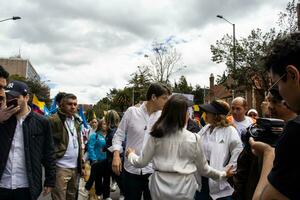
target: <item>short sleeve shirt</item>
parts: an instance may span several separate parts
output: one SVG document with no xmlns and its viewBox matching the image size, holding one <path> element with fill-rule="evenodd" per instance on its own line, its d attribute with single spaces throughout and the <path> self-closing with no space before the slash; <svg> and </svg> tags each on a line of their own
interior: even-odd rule
<svg viewBox="0 0 300 200">
<path fill-rule="evenodd" d="M 268 176 L 268 179 L 272 186 L 274 187 L 281 193 L 290 199 L 300 199 L 300 188 L 299 184 L 300 178 L 299 162 L 300 148 L 300 114 L 294 119 L 287 123 L 282 137 L 279 141 L 276 147 L 275 152 L 275 159 L 273 164 L 273 168 Z"/>
</svg>

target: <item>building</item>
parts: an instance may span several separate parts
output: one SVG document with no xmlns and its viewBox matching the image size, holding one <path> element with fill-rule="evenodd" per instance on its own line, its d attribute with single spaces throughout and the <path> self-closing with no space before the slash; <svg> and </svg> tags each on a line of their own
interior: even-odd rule
<svg viewBox="0 0 300 200">
<path fill-rule="evenodd" d="M 10 58 L 0 58 L 0 65 L 4 67 L 9 73 L 11 75 L 18 75 L 22 77 L 24 77 L 28 79 L 40 81 L 40 77 L 28 59 L 23 59 L 19 57 L 12 57 Z"/>
<path fill-rule="evenodd" d="M 215 85 L 215 81 L 214 76 L 212 73 L 209 78 L 210 86 L 209 91 L 209 95 L 205 97 L 205 103 L 209 103 L 215 99 L 221 99 L 225 101 L 230 104 L 233 99 L 234 98 L 240 96 L 245 98 L 247 102 L 248 106 L 249 109 L 254 108 L 260 112 L 261 112 L 261 102 L 265 99 L 261 99 L 257 89 L 256 90 L 254 86 L 250 89 L 243 86 L 239 86 L 237 90 L 227 89 L 230 87 L 226 87 L 226 85 L 230 86 L 233 82 L 229 77 L 224 84 L 221 84 Z"/>
</svg>

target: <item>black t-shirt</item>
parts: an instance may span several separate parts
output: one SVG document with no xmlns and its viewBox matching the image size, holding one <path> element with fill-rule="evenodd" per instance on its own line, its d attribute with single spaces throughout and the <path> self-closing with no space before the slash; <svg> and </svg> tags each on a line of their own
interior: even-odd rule
<svg viewBox="0 0 300 200">
<path fill-rule="evenodd" d="M 300 153 L 300 114 L 294 119 L 287 123 L 282 137 L 279 141 L 276 147 L 275 152 L 275 158 L 272 169 L 268 177 L 269 182 L 281 193 L 290 199 L 300 199 L 300 167 L 299 163 Z"/>
</svg>

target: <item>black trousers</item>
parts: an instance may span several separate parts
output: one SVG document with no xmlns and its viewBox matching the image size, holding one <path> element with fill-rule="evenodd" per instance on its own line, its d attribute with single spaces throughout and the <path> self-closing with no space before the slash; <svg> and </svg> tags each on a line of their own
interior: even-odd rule
<svg viewBox="0 0 300 200">
<path fill-rule="evenodd" d="M 148 179 L 151 174 L 139 175 L 134 174 L 130 173 L 125 170 L 124 171 L 124 182 L 123 187 L 124 185 L 125 200 L 140 200 L 142 195 L 144 200 L 151 200 L 151 197 L 148 184 Z"/>
<path fill-rule="evenodd" d="M 31 200 L 31 198 L 29 188 L 24 188 L 12 189 L 0 188 L 0 200 Z"/>
<path fill-rule="evenodd" d="M 103 194 L 103 197 L 104 199 L 110 197 L 110 168 L 109 168 L 107 160 L 102 160 L 104 161 L 100 161 L 93 163 L 91 167 L 91 171 L 89 179 L 86 184 L 85 187 L 87 190 L 90 190 L 93 185 L 94 181 L 95 182 L 95 186 L 96 194 L 99 196 Z"/>
</svg>

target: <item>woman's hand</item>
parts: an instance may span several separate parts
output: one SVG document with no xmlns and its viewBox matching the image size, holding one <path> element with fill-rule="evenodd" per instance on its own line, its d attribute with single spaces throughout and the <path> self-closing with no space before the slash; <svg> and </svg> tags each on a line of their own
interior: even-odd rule
<svg viewBox="0 0 300 200">
<path fill-rule="evenodd" d="M 131 153 L 135 153 L 135 150 L 131 148 L 128 148 L 126 152 L 126 158 L 128 158 L 128 155 Z"/>
<path fill-rule="evenodd" d="M 226 173 L 226 177 L 228 178 L 234 176 L 236 172 L 233 170 L 233 165 L 229 165 L 231 166 L 227 166 L 225 171 Z"/>
</svg>

